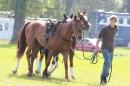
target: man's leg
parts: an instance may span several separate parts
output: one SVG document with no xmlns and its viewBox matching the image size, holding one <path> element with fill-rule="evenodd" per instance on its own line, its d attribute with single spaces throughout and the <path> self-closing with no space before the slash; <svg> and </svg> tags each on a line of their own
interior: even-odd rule
<svg viewBox="0 0 130 86">
<path fill-rule="evenodd" d="M 106 49 L 102 49 L 102 53 L 104 58 L 104 63 L 102 72 L 101 77 L 101 82 L 102 84 L 106 84 L 107 82 L 106 78 L 108 77 L 109 73 L 109 68 L 110 70 L 112 60 L 111 53 L 110 51 Z"/>
</svg>

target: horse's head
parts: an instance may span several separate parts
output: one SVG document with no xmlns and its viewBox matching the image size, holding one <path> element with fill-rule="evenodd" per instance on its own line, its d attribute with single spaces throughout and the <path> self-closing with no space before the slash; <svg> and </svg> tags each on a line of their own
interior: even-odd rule
<svg viewBox="0 0 130 86">
<path fill-rule="evenodd" d="M 82 40 L 83 35 L 82 34 L 83 29 L 84 25 L 82 22 L 82 17 L 83 19 L 82 15 L 79 19 L 75 14 L 74 19 L 72 24 L 72 28 L 77 40 L 78 41 Z"/>
<path fill-rule="evenodd" d="M 73 13 L 70 17 L 66 16 L 63 12 L 64 19 L 61 21 L 64 23 L 71 21 L 73 17 Z"/>
<path fill-rule="evenodd" d="M 88 20 L 88 18 L 89 17 L 85 16 L 86 12 L 86 10 L 82 13 L 81 13 L 77 11 L 79 19 L 82 15 L 82 18 L 83 16 L 82 21 L 84 25 L 84 30 L 89 31 L 91 28 L 92 27 Z"/>
</svg>

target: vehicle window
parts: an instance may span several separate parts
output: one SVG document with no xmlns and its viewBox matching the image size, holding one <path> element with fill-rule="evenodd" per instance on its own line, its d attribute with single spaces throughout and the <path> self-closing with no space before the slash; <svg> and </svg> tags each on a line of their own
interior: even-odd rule
<svg viewBox="0 0 130 86">
<path fill-rule="evenodd" d="M 84 40 L 82 41 L 86 44 L 91 44 L 89 40 Z"/>
<path fill-rule="evenodd" d="M 127 19 L 127 24 L 130 24 L 130 18 Z"/>
<path fill-rule="evenodd" d="M 9 25 L 7 22 L 5 25 L 5 29 L 7 32 Z"/>
<path fill-rule="evenodd" d="M 0 31 L 2 31 L 2 25 L 0 23 Z"/>
<path fill-rule="evenodd" d="M 104 24 L 105 23 L 107 22 L 107 18 L 106 17 L 101 20 Z"/>
<path fill-rule="evenodd" d="M 119 24 L 123 24 L 123 18 L 120 18 L 119 20 Z"/>
</svg>

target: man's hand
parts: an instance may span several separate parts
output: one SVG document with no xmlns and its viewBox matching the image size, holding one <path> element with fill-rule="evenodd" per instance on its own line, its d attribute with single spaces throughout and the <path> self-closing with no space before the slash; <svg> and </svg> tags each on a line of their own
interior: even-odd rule
<svg viewBox="0 0 130 86">
<path fill-rule="evenodd" d="M 97 53 L 98 53 L 98 47 L 95 47 L 95 48 L 94 52 Z"/>
<path fill-rule="evenodd" d="M 97 53 L 98 53 L 98 45 L 100 40 L 101 39 L 97 38 L 96 45 L 94 52 Z"/>
</svg>

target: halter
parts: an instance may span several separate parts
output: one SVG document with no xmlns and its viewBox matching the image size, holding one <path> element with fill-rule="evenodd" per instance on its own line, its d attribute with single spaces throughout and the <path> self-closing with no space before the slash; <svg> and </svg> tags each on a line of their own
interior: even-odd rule
<svg viewBox="0 0 130 86">
<path fill-rule="evenodd" d="M 75 29 L 75 24 L 73 20 L 72 25 L 72 29 L 74 33 L 75 36 L 78 32 L 82 32 L 82 30 L 75 30 L 74 27 Z M 83 24 L 82 22 L 83 26 L 85 25 Z"/>
<path fill-rule="evenodd" d="M 80 15 L 83 16 L 84 19 L 85 21 L 83 23 L 84 24 L 84 29 L 86 29 L 88 31 L 89 29 L 86 28 L 85 26 L 87 26 L 87 27 L 91 28 L 91 24 L 89 22 L 87 18 L 85 15 Z M 85 25 L 87 23 L 87 25 Z M 89 26 L 90 26 L 90 27 Z"/>
</svg>

